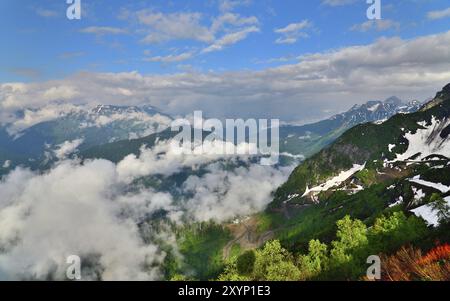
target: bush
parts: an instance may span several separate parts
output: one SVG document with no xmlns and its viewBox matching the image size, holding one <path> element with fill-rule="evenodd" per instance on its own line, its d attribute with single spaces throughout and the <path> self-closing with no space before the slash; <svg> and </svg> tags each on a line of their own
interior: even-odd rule
<svg viewBox="0 0 450 301">
<path fill-rule="evenodd" d="M 244 252 L 241 256 L 239 256 L 236 263 L 237 267 L 237 271 L 242 275 L 248 275 L 252 273 L 253 273 L 256 257 L 255 252 L 252 250 Z"/>
</svg>

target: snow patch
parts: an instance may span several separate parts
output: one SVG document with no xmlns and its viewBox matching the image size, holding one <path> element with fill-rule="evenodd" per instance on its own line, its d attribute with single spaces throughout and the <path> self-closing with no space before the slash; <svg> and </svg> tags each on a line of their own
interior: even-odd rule
<svg viewBox="0 0 450 301">
<path fill-rule="evenodd" d="M 432 188 L 438 190 L 443 193 L 445 193 L 450 192 L 450 187 L 442 184 L 440 183 L 435 183 L 423 180 L 420 179 L 420 176 L 416 176 L 416 177 L 410 180 L 410 182 L 418 184 L 424 186 Z"/>
<path fill-rule="evenodd" d="M 439 134 L 444 128 L 450 124 L 450 120 L 441 121 L 433 117 L 431 123 L 431 125 L 427 126 L 425 121 L 417 123 L 424 128 L 422 129 L 418 129 L 415 134 L 410 132 L 405 134 L 405 138 L 409 141 L 408 149 L 405 153 L 397 155 L 396 161 L 404 161 L 420 153 L 420 156 L 414 160 L 420 160 L 431 155 L 441 155 L 447 157 L 450 153 L 450 143 L 449 138 L 442 139 Z"/>
<path fill-rule="evenodd" d="M 325 183 L 310 189 L 307 186 L 305 193 L 301 196 L 303 197 L 308 195 L 312 193 L 314 195 L 315 195 L 323 191 L 326 191 L 336 186 L 340 185 L 340 184 L 348 179 L 356 173 L 364 169 L 365 167 L 365 163 L 364 165 L 360 165 L 354 164 L 352 168 L 346 171 L 342 171 L 339 175 L 329 180 Z"/>
<path fill-rule="evenodd" d="M 389 208 L 395 207 L 396 206 L 402 204 L 404 200 L 402 196 L 400 196 L 395 203 L 394 203 L 390 205 L 389 204 Z"/>
<path fill-rule="evenodd" d="M 376 104 L 368 108 L 369 111 L 374 112 L 380 107 L 380 104 Z"/>
<path fill-rule="evenodd" d="M 431 204 L 427 204 L 427 205 L 422 206 L 415 209 L 411 210 L 415 215 L 424 219 L 428 224 L 433 226 L 435 227 L 439 225 L 439 220 L 437 212 L 438 211 L 433 209 Z M 446 197 L 444 200 L 446 201 L 447 205 L 449 205 L 450 207 L 450 197 Z"/>
</svg>

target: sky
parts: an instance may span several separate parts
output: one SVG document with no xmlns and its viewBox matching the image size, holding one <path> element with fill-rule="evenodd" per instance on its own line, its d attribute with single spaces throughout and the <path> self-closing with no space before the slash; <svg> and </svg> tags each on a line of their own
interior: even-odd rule
<svg viewBox="0 0 450 301">
<path fill-rule="evenodd" d="M 199 108 L 212 117 L 270 117 L 300 123 L 321 118 L 346 109 L 353 104 L 396 95 L 407 100 L 429 98 L 450 80 L 449 65 L 450 59 L 450 3 L 446 0 L 382 0 L 382 20 L 369 20 L 366 14 L 369 4 L 364 0 L 313 0 L 309 1 L 287 0 L 231 0 L 149 1 L 81 0 L 81 20 L 70 20 L 65 16 L 68 5 L 65 0 L 3 0 L 0 4 L 0 34 L 4 42 L 0 50 L 0 105 L 5 112 L 27 107 L 36 108 L 63 101 L 72 103 L 153 104 L 170 114 L 188 114 Z"/>
</svg>

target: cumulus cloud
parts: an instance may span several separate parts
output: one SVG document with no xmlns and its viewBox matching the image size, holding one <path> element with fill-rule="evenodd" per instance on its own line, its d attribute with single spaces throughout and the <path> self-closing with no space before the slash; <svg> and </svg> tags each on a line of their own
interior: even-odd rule
<svg viewBox="0 0 450 301">
<path fill-rule="evenodd" d="M 8 279 L 65 279 L 66 259 L 68 255 L 77 255 L 82 258 L 83 276 L 85 280 L 93 279 L 114 280 L 155 280 L 161 276 L 157 265 L 163 260 L 164 255 L 155 244 L 145 242 L 139 234 L 135 211 L 126 210 L 131 206 L 140 209 L 139 214 L 150 213 L 169 202 L 167 196 L 148 192 L 144 195 L 115 197 L 119 184 L 114 164 L 103 160 L 96 160 L 82 165 L 68 161 L 64 161 L 51 170 L 41 175 L 25 170 L 17 169 L 10 173 L 0 184 L 0 263 L 1 268 Z"/>
<path fill-rule="evenodd" d="M 222 50 L 224 47 L 235 44 L 240 41 L 244 39 L 251 33 L 255 32 L 259 32 L 259 28 L 255 26 L 253 26 L 241 30 L 239 31 L 228 34 L 225 35 L 203 50 L 202 52 L 205 53 Z"/>
<path fill-rule="evenodd" d="M 341 48 L 333 51 L 309 54 L 300 57 L 298 63 L 255 71 L 211 72 L 204 73 L 190 72 L 166 75 L 142 75 L 136 72 L 120 73 L 82 73 L 73 75 L 65 79 L 36 83 L 6 83 L 0 85 L 0 119 L 11 118 L 11 113 L 19 108 L 40 107 L 53 102 L 46 92 L 53 87 L 70 86 L 75 93 L 60 94 L 72 103 L 137 104 L 149 103 L 160 108 L 167 113 L 184 115 L 197 109 L 203 110 L 205 115 L 218 118 L 227 117 L 243 117 L 280 118 L 286 121 L 325 117 L 323 111 L 334 112 L 346 109 L 353 104 L 365 102 L 369 99 L 385 99 L 387 95 L 396 95 L 403 99 L 423 99 L 428 98 L 450 81 L 450 31 L 439 34 L 426 36 L 408 40 L 397 38 L 382 38 L 371 44 Z M 118 89 L 133 92 L 133 98 L 118 92 Z"/>
<path fill-rule="evenodd" d="M 57 17 L 59 15 L 63 15 L 54 10 L 43 8 L 38 8 L 37 7 L 36 12 L 37 15 L 42 17 L 49 18 Z"/>
<path fill-rule="evenodd" d="M 233 10 L 240 6 L 247 6 L 251 4 L 252 0 L 219 0 L 219 7 L 220 11 L 224 12 L 228 12 Z"/>
<path fill-rule="evenodd" d="M 245 143 L 236 146 L 230 142 L 225 142 L 218 139 L 213 141 L 206 141 L 201 145 L 193 146 L 192 151 L 188 152 L 183 152 L 179 145 L 171 141 L 160 142 L 150 149 L 143 146 L 140 151 L 140 155 L 138 156 L 131 154 L 124 158 L 117 166 L 118 174 L 121 180 L 128 183 L 136 178 L 148 175 L 162 175 L 167 176 L 179 172 L 183 167 L 197 168 L 202 165 L 217 161 L 224 158 L 224 153 L 244 153 L 245 150 L 251 150 L 252 146 Z M 227 159 L 234 159 L 238 157 L 242 159 L 249 159 L 250 155 L 229 155 Z M 194 155 L 199 152 L 202 155 Z"/>
<path fill-rule="evenodd" d="M 259 212 L 265 209 L 272 199 L 272 192 L 285 181 L 293 168 L 276 169 L 272 167 L 253 165 L 249 167 L 240 167 L 233 171 L 224 171 L 218 164 L 214 164 L 209 167 L 209 172 L 202 177 L 192 176 L 188 178 L 183 187 L 185 193 L 192 193 L 193 197 L 186 201 L 184 208 L 189 216 L 198 221 L 206 221 L 213 220 L 217 222 L 224 222 L 236 217 L 242 217 Z"/>
<path fill-rule="evenodd" d="M 113 27 L 103 26 L 90 26 L 92 27 L 87 27 L 80 30 L 80 32 L 88 34 L 101 35 L 107 35 L 107 34 L 111 35 L 126 34 L 127 32 L 125 29 Z"/>
<path fill-rule="evenodd" d="M 160 62 L 164 63 L 181 62 L 189 59 L 193 57 L 193 53 L 191 52 L 187 52 L 175 55 L 173 54 L 165 56 L 157 56 L 144 58 L 143 60 L 149 62 Z"/>
<path fill-rule="evenodd" d="M 63 116 L 70 112 L 75 112 L 80 110 L 81 108 L 76 106 L 69 103 L 48 103 L 41 107 L 37 107 L 36 109 L 30 109 L 25 107 L 22 111 L 21 109 L 19 117 L 12 115 L 8 115 L 6 114 L 2 116 L 0 112 L 0 117 L 3 117 L 2 122 L 8 124 L 7 130 L 10 135 L 15 136 L 19 134 L 23 130 L 39 123 L 55 119 Z M 20 104 L 13 106 L 20 109 Z M 45 91 L 43 96 L 45 99 Z"/>
<path fill-rule="evenodd" d="M 11 160 L 8 160 L 4 161 L 4 162 L 2 166 L 2 168 L 7 169 L 11 166 Z"/>
<path fill-rule="evenodd" d="M 357 0 L 323 0 L 322 3 L 326 5 L 333 6 L 342 6 L 352 4 L 357 2 Z"/>
<path fill-rule="evenodd" d="M 61 144 L 57 145 L 55 150 L 54 151 L 55 156 L 60 160 L 64 159 L 69 155 L 75 152 L 79 146 L 83 143 L 84 139 L 76 139 L 72 141 L 66 141 Z"/>
<path fill-rule="evenodd" d="M 450 17 L 450 7 L 448 8 L 443 10 L 435 11 L 431 11 L 427 13 L 427 15 L 428 19 L 432 20 L 436 20 Z"/>
<path fill-rule="evenodd" d="M 287 177 L 291 169 L 279 170 L 273 167 L 253 165 L 225 171 L 215 160 L 219 157 L 192 156 L 188 157 L 161 153 L 168 150 L 158 146 L 153 149 L 143 149 L 139 157 L 129 156 L 117 164 L 104 160 L 90 160 L 82 163 L 76 160 L 62 160 L 49 170 L 39 174 L 28 170 L 17 168 L 0 180 L 0 279 L 65 279 L 67 255 L 79 255 L 82 260 L 82 279 L 87 280 L 95 279 L 112 280 L 156 280 L 162 277 L 160 267 L 166 255 L 156 242 L 164 236 L 164 242 L 174 246 L 176 254 L 176 241 L 173 235 L 162 226 L 163 232 L 154 230 L 148 223 L 143 229 L 139 228 L 152 214 L 164 210 L 171 221 L 179 223 L 213 220 L 219 222 L 227 221 L 238 216 L 245 216 L 262 210 L 270 202 L 272 193 Z M 192 176 L 180 187 L 184 199 L 177 201 L 169 194 L 138 186 L 129 187 L 129 182 L 139 177 L 157 174 L 171 175 L 186 167 L 195 170 L 199 164 L 209 165 L 202 177 Z"/>
<path fill-rule="evenodd" d="M 311 27 L 311 22 L 307 20 L 304 20 L 298 23 L 292 23 L 283 28 L 275 29 L 274 33 L 278 33 L 282 36 L 275 41 L 278 44 L 292 44 L 297 42 L 299 38 L 307 38 L 309 35 L 304 30 Z"/>
<path fill-rule="evenodd" d="M 201 24 L 202 15 L 199 13 L 187 13 L 181 12 L 166 14 L 159 12 L 155 12 L 151 10 L 141 10 L 136 13 L 138 21 L 147 27 L 150 33 L 143 38 L 141 42 L 148 43 L 156 43 L 179 39 L 194 40 L 204 42 L 210 42 L 214 40 L 214 35 L 210 32 L 208 28 Z"/>
<path fill-rule="evenodd" d="M 143 59 L 146 61 L 170 63 L 183 61 L 191 58 L 199 54 L 222 50 L 227 46 L 235 44 L 247 38 L 249 34 L 259 31 L 259 21 L 255 16 L 245 17 L 233 12 L 234 7 L 245 4 L 246 1 L 222 1 L 220 4 L 220 14 L 212 18 L 209 22 L 205 22 L 205 16 L 198 12 L 185 12 L 163 13 L 148 9 L 132 12 L 128 11 L 125 18 L 130 19 L 135 19 L 140 26 L 137 31 L 146 34 L 140 41 L 146 44 L 163 43 L 175 40 L 189 40 L 198 42 L 205 46 L 201 46 L 203 51 L 196 51 L 186 52 L 182 54 L 172 54 L 164 56 L 156 56 Z"/>
<path fill-rule="evenodd" d="M 400 27 L 400 23 L 392 20 L 387 19 L 383 19 L 381 20 L 370 20 L 360 24 L 356 24 L 351 27 L 351 30 L 354 31 L 366 32 L 372 30 L 380 31 L 384 31 L 392 29 L 398 30 Z"/>
</svg>

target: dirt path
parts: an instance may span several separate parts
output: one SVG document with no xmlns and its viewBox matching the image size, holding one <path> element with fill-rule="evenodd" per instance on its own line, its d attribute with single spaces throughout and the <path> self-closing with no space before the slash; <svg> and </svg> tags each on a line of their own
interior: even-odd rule
<svg viewBox="0 0 450 301">
<path fill-rule="evenodd" d="M 297 225 L 287 225 L 283 227 L 266 231 L 262 233 L 259 233 L 258 228 L 258 221 L 257 217 L 253 216 L 237 224 L 231 224 L 227 226 L 234 238 L 226 244 L 223 250 L 223 258 L 226 259 L 230 257 L 232 248 L 235 244 L 238 244 L 242 250 L 249 250 L 258 248 L 264 245 L 268 241 L 275 237 L 276 232 L 294 227 Z M 290 220 L 292 214 L 310 206 L 308 205 L 283 205 L 279 212 L 288 220 Z"/>
<path fill-rule="evenodd" d="M 231 231 L 234 238 L 226 244 L 223 250 L 223 258 L 226 259 L 230 257 L 232 248 L 235 244 L 238 244 L 242 250 L 246 250 L 253 249 L 257 248 L 261 246 L 267 241 L 273 238 L 275 232 L 272 230 L 259 234 L 257 230 L 257 220 L 254 216 L 245 220 L 238 224 L 233 224 L 228 226 L 229 230 Z"/>
</svg>

